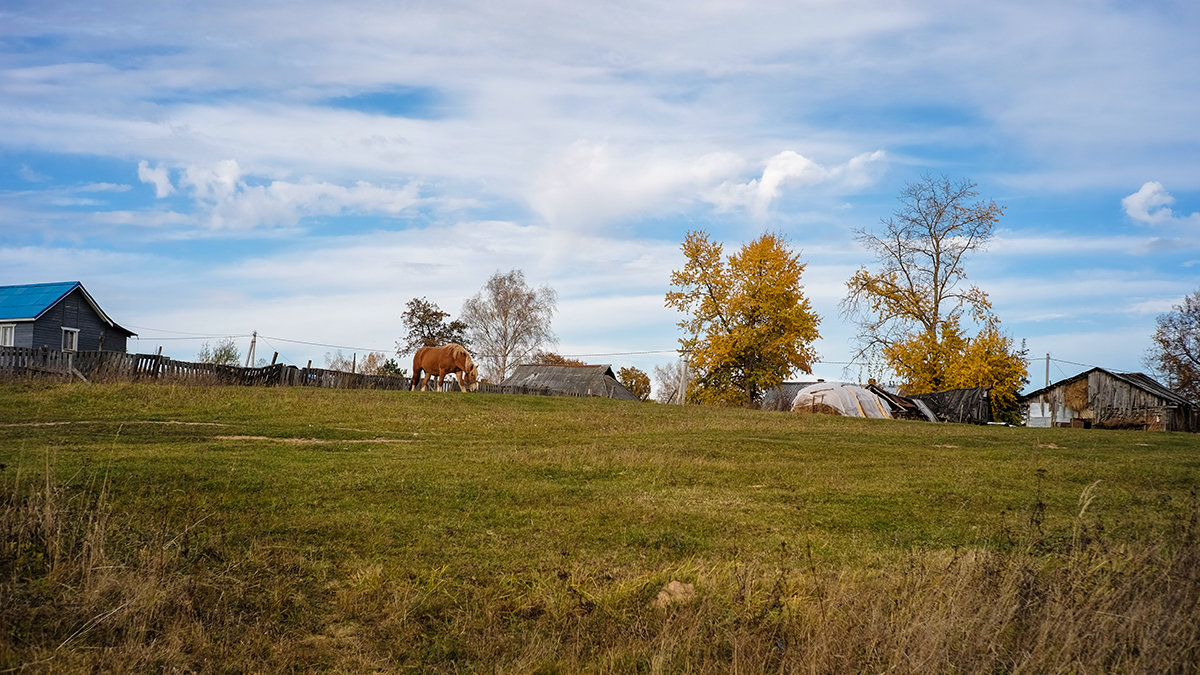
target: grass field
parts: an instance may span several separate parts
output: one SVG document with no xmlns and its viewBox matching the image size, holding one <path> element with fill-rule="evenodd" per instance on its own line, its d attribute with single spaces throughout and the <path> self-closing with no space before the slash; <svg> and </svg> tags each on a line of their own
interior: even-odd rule
<svg viewBox="0 0 1200 675">
<path fill-rule="evenodd" d="M 10 383 L 0 389 L 0 671 L 61 672 L 233 671 L 428 672 L 1196 672 L 1200 657 L 1200 435 L 941 425 L 565 398 L 335 390 Z M 658 599 L 671 580 L 694 592 L 670 603 Z"/>
</svg>

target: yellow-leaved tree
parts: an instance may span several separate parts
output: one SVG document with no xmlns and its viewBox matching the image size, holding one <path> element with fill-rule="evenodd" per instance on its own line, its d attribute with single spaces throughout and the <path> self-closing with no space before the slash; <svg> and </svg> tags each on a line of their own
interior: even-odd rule
<svg viewBox="0 0 1200 675">
<path fill-rule="evenodd" d="M 805 267 L 780 235 L 766 234 L 743 246 L 738 253 L 725 259 L 721 244 L 711 241 L 706 232 L 690 231 L 681 247 L 687 261 L 682 271 L 672 271 L 671 284 L 674 289 L 666 294 L 666 304 L 688 315 L 679 325 L 687 335 L 680 339 L 680 352 L 693 374 L 687 398 L 703 403 L 719 405 L 747 405 L 758 402 L 766 391 L 780 384 L 797 369 L 810 374 L 816 355 L 811 345 L 818 337 L 818 319 L 804 293 L 800 278 Z"/>
<path fill-rule="evenodd" d="M 1013 339 L 1003 334 L 986 292 L 967 283 L 963 262 L 968 254 L 986 245 L 1004 208 L 990 200 L 979 200 L 974 182 L 927 177 L 902 189 L 899 209 L 881 222 L 881 231 L 858 230 L 858 241 L 876 256 L 877 270 L 859 269 L 847 283 L 849 294 L 842 304 L 843 311 L 856 319 L 859 327 L 857 360 L 868 364 L 872 371 L 890 370 L 900 379 L 903 394 L 916 394 L 979 386 L 990 387 L 994 419 L 1018 422 L 1017 393 L 1027 381 L 1026 350 L 1015 347 Z M 965 320 L 979 327 L 975 336 L 969 336 Z"/>
</svg>

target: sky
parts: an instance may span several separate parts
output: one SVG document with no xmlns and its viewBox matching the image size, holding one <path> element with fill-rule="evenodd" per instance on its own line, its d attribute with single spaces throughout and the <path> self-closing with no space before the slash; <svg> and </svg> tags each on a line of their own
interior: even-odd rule
<svg viewBox="0 0 1200 675">
<path fill-rule="evenodd" d="M 968 279 L 988 293 L 1005 332 L 1030 350 L 1031 389 L 1056 380 L 1095 366 L 1139 372 L 1158 316 L 1200 287 L 1200 7 L 1194 0 L 941 1 L 839 0 L 636 2 L 329 2 L 240 0 L 199 3 L 100 1 L 0 1 L 0 285 L 80 280 L 113 320 L 139 334 L 129 350 L 193 359 L 204 345 L 232 336 L 244 355 L 255 332 L 257 357 L 320 367 L 335 353 L 395 352 L 406 302 L 423 297 L 454 316 L 494 272 L 521 269 L 529 283 L 557 291 L 556 352 L 588 362 L 653 369 L 676 360 L 682 316 L 663 302 L 687 231 L 702 229 L 731 252 L 765 232 L 782 234 L 805 262 L 804 290 L 821 320 L 813 377 L 853 380 L 854 324 L 838 308 L 852 273 L 875 262 L 854 236 L 896 211 L 901 188 L 928 175 L 975 182 L 981 195 L 1006 208 L 990 244 L 965 262 Z"/>
</svg>

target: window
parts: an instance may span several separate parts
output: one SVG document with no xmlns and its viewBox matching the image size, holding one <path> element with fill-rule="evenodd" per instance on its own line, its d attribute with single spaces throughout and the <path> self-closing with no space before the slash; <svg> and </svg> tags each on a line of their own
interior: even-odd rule
<svg viewBox="0 0 1200 675">
<path fill-rule="evenodd" d="M 6 346 L 10 347 L 15 345 L 15 325 L 11 324 L 0 324 L 0 347 Z"/>
<path fill-rule="evenodd" d="M 71 351 L 77 351 L 78 345 L 78 337 L 79 329 L 63 328 L 62 351 L 66 352 Z"/>
</svg>

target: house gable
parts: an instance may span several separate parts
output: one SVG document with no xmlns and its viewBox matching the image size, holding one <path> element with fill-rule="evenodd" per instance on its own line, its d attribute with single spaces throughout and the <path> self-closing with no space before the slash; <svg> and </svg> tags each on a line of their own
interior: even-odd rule
<svg viewBox="0 0 1200 675">
<path fill-rule="evenodd" d="M 126 351 L 127 338 L 136 334 L 115 323 L 100 307 L 79 282 L 59 282 L 55 283 L 0 287 L 0 324 L 13 326 L 14 346 L 32 348 L 46 347 L 58 350 L 64 347 L 64 331 L 73 332 L 74 349 L 82 351 L 93 350 Z"/>
</svg>

